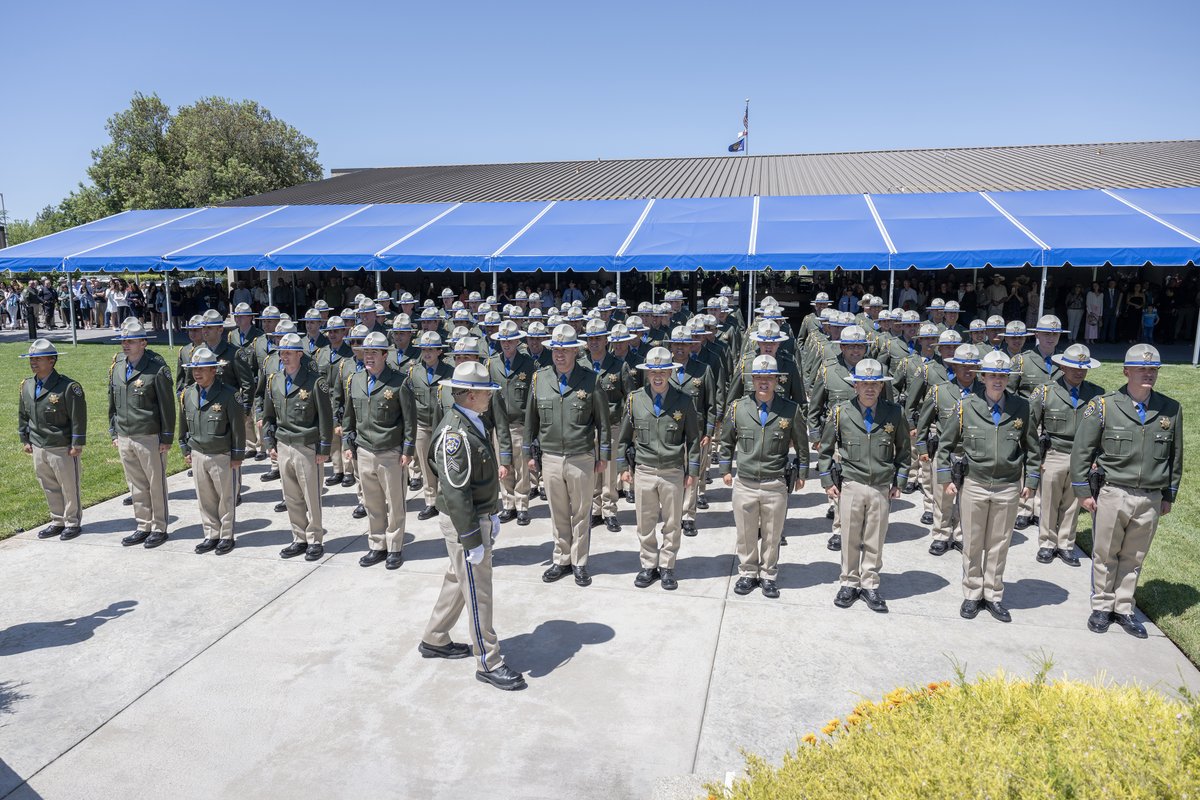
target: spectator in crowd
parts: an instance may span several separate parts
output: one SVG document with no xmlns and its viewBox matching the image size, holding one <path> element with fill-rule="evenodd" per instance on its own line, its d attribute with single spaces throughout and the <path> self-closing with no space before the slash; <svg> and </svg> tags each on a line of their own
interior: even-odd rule
<svg viewBox="0 0 1200 800">
<path fill-rule="evenodd" d="M 1120 336 L 1127 339 L 1129 344 L 1135 344 L 1139 336 L 1138 329 L 1143 323 L 1142 314 L 1147 305 L 1148 298 L 1141 283 L 1135 283 L 1132 290 L 1126 296 Z"/>
<path fill-rule="evenodd" d="M 1151 303 L 1146 306 L 1141 314 L 1142 337 L 1141 341 L 1148 344 L 1154 344 L 1154 330 L 1159 321 L 1159 317 L 1157 309 L 1155 305 Z"/>
<path fill-rule="evenodd" d="M 1086 301 L 1082 285 L 1077 283 L 1073 287 L 1066 299 L 1065 303 L 1067 311 L 1067 329 L 1069 340 L 1073 343 L 1077 341 L 1086 306 Z"/>
<path fill-rule="evenodd" d="M 1102 331 L 1101 338 L 1106 342 L 1113 343 L 1118 341 L 1118 320 L 1124 305 L 1124 298 L 1118 286 L 1116 278 L 1110 278 L 1103 293 Z"/>
</svg>

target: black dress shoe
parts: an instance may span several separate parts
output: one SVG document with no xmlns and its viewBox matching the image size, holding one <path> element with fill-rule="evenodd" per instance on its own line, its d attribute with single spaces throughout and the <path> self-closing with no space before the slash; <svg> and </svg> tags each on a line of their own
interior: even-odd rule
<svg viewBox="0 0 1200 800">
<path fill-rule="evenodd" d="M 945 540 L 935 540 L 930 544 L 929 553 L 935 556 L 943 556 L 950 548 L 950 543 Z"/>
<path fill-rule="evenodd" d="M 1020 515 L 1016 517 L 1014 528 L 1016 530 L 1024 530 L 1029 527 L 1031 523 L 1031 518 L 1028 516 Z"/>
<path fill-rule="evenodd" d="M 1144 626 L 1139 622 L 1130 614 L 1118 614 L 1114 613 L 1111 618 L 1129 634 L 1140 639 L 1146 639 L 1148 634 Z"/>
<path fill-rule="evenodd" d="M 761 582 L 761 587 L 763 596 L 769 598 L 778 598 L 780 593 L 775 580 L 763 579 Z"/>
<path fill-rule="evenodd" d="M 539 490 L 535 487 L 530 489 L 528 493 L 528 496 L 530 500 L 538 498 L 539 494 Z"/>
<path fill-rule="evenodd" d="M 709 504 L 708 500 L 704 497 L 698 495 L 696 504 L 698 509 L 705 510 L 709 508 Z"/>
<path fill-rule="evenodd" d="M 387 556 L 387 550 L 379 550 L 369 549 L 368 552 L 361 557 L 358 562 L 361 567 L 368 567 L 385 560 Z"/>
<path fill-rule="evenodd" d="M 618 489 L 617 494 L 618 498 L 623 498 L 627 495 L 624 489 Z"/>
<path fill-rule="evenodd" d="M 788 544 L 786 534 L 781 533 L 780 542 L 780 546 L 787 546 Z"/>
<path fill-rule="evenodd" d="M 903 488 L 902 492 L 905 494 L 910 494 L 914 493 L 918 490 L 919 486 L 916 482 L 908 482 Z"/>
<path fill-rule="evenodd" d="M 1001 602 L 993 601 L 985 601 L 985 604 L 990 614 L 998 621 L 1007 623 L 1011 621 L 1011 615 Z"/>
<path fill-rule="evenodd" d="M 519 511 L 516 516 L 517 526 L 528 526 L 530 523 L 530 519 L 529 515 L 527 511 Z"/>
<path fill-rule="evenodd" d="M 122 546 L 133 546 L 143 543 L 150 535 L 150 531 L 136 531 L 121 539 Z"/>
<path fill-rule="evenodd" d="M 876 589 L 860 589 L 859 594 L 864 600 L 868 608 L 872 611 L 879 613 L 888 613 L 888 608 L 886 602 Z"/>
<path fill-rule="evenodd" d="M 506 691 L 515 691 L 525 689 L 527 685 L 522 675 L 514 671 L 507 666 L 503 664 L 497 668 L 487 672 L 481 671 L 476 672 L 477 679 L 482 682 L 487 683 L 499 689 Z"/>
<path fill-rule="evenodd" d="M 1039 526 L 1040 522 L 1040 516 L 1035 514 L 1030 517 L 1030 524 L 1035 527 Z"/>
<path fill-rule="evenodd" d="M 950 543 L 950 547 L 960 552 L 963 552 L 963 545 L 961 540 L 952 540 Z"/>
<path fill-rule="evenodd" d="M 615 516 L 612 516 L 605 518 L 605 524 L 608 531 L 613 532 L 620 532 L 621 528 Z"/>
<path fill-rule="evenodd" d="M 626 502 L 632 506 L 635 502 L 636 499 L 634 490 L 629 490 L 626 494 Z"/>
<path fill-rule="evenodd" d="M 293 542 L 281 550 L 279 554 L 281 558 L 287 559 L 295 557 L 306 553 L 307 549 L 306 543 L 302 542 Z"/>
<path fill-rule="evenodd" d="M 254 455 L 253 460 L 257 462 L 258 461 L 262 461 L 268 459 L 268 453 L 265 451 L 261 451 Z"/>
<path fill-rule="evenodd" d="M 345 477 L 345 473 L 336 473 L 325 479 L 324 484 L 327 486 L 335 486 L 342 483 Z"/>
<path fill-rule="evenodd" d="M 834 602 L 835 606 L 842 608 L 847 608 L 851 607 L 858 597 L 858 591 L 852 587 L 842 586 L 838 591 L 835 597 Z"/>
<path fill-rule="evenodd" d="M 827 543 L 827 548 L 831 551 L 840 551 L 842 546 L 841 534 L 832 534 Z"/>
<path fill-rule="evenodd" d="M 342 486 L 347 488 L 355 486 L 356 481 L 355 476 L 348 474 L 342 479 Z"/>
<path fill-rule="evenodd" d="M 932 512 L 924 512 L 920 519 L 920 523 L 924 525 L 933 525 L 934 519 Z"/>
<path fill-rule="evenodd" d="M 1053 562 L 1055 555 L 1055 549 L 1047 547 L 1043 547 L 1038 549 L 1035 557 L 1038 563 L 1048 564 Z"/>
<path fill-rule="evenodd" d="M 420 520 L 427 520 L 439 515 L 439 510 L 434 506 L 427 506 L 416 516 Z"/>
<path fill-rule="evenodd" d="M 65 526 L 55 525 L 51 525 L 38 532 L 37 537 L 40 539 L 46 539 L 58 537 L 62 534 L 65 529 Z"/>
<path fill-rule="evenodd" d="M 401 552 L 397 551 L 387 553 L 385 568 L 389 570 L 394 570 L 399 568 L 403 563 L 403 557 Z"/>
<path fill-rule="evenodd" d="M 455 660 L 465 658 L 469 656 L 471 651 L 469 645 L 460 643 L 451 642 L 444 646 L 431 645 L 423 641 L 418 646 L 418 652 L 425 658 L 438 658 Z"/>
<path fill-rule="evenodd" d="M 638 572 L 635 578 L 634 585 L 638 588 L 645 588 L 649 586 L 660 577 L 659 572 L 656 568 L 651 569 L 643 569 Z"/>
<path fill-rule="evenodd" d="M 232 551 L 235 546 L 235 539 L 222 539 L 216 544 L 215 551 L 216 555 L 223 555 Z"/>
<path fill-rule="evenodd" d="M 366 517 L 367 515 L 365 508 L 362 504 L 358 504 L 352 511 L 352 517 L 356 519 L 361 519 Z"/>
<path fill-rule="evenodd" d="M 1056 549 L 1055 554 L 1062 562 L 1072 567 L 1079 567 L 1081 564 L 1080 559 L 1073 554 L 1073 552 L 1063 549 Z"/>
<path fill-rule="evenodd" d="M 588 586 L 593 582 L 588 572 L 586 567 L 574 566 L 572 570 L 574 576 L 574 580 L 577 586 L 584 587 Z"/>
<path fill-rule="evenodd" d="M 217 547 L 218 541 L 217 539 L 213 539 L 205 538 L 193 548 L 195 553 L 201 554 L 209 552 L 213 550 Z"/>
<path fill-rule="evenodd" d="M 559 565 L 554 564 L 542 573 L 542 578 L 543 582 L 550 583 L 555 582 L 568 575 L 572 574 L 572 569 L 570 564 Z"/>
<path fill-rule="evenodd" d="M 75 526 L 68 526 L 63 529 L 59 536 L 60 540 L 67 541 L 78 537 L 82 532 L 81 527 Z"/>
<path fill-rule="evenodd" d="M 734 593 L 740 595 L 747 595 L 760 585 L 759 578 L 741 577 L 736 582 L 734 586 Z"/>
<path fill-rule="evenodd" d="M 307 546 L 305 553 L 305 561 L 315 561 L 323 557 L 324 553 L 323 545 L 320 543 L 315 543 Z"/>
<path fill-rule="evenodd" d="M 833 520 L 835 517 L 835 513 L 834 509 L 831 505 L 827 510 L 825 516 L 826 520 Z"/>
<path fill-rule="evenodd" d="M 590 516 L 590 526 L 593 527 L 604 524 L 604 519 L 602 515 L 594 514 Z"/>
<path fill-rule="evenodd" d="M 235 503 L 235 507 L 239 507 L 242 505 L 243 499 L 241 492 L 239 492 L 236 499 Z"/>
<path fill-rule="evenodd" d="M 148 549 L 156 548 L 168 540 L 169 536 L 166 532 L 158 531 L 150 534 L 143 546 Z"/>
<path fill-rule="evenodd" d="M 189 469 L 187 472 L 187 477 L 193 477 L 193 473 L 194 474 L 192 469 Z"/>
<path fill-rule="evenodd" d="M 661 569 L 659 572 L 661 586 L 665 590 L 672 591 L 678 588 L 678 582 L 674 575 L 673 569 Z"/>
<path fill-rule="evenodd" d="M 498 518 L 499 522 L 504 523 L 510 522 L 516 518 L 516 513 L 515 509 L 505 509 L 498 514 Z"/>
<path fill-rule="evenodd" d="M 1088 629 L 1096 633 L 1105 633 L 1113 620 L 1113 615 L 1111 612 L 1096 610 L 1090 614 L 1087 624 Z"/>
<path fill-rule="evenodd" d="M 272 469 L 260 476 L 260 482 L 270 482 L 280 479 L 280 472 L 276 469 Z"/>
<path fill-rule="evenodd" d="M 122 501 L 122 506 L 133 506 L 133 501 L 131 496 L 126 496 Z"/>
<path fill-rule="evenodd" d="M 288 507 L 286 501 L 281 501 L 273 507 L 274 512 L 281 513 L 287 511 Z"/>
<path fill-rule="evenodd" d="M 681 522 L 682 531 L 685 536 L 693 537 L 697 535 L 697 531 L 694 522 L 685 520 Z"/>
<path fill-rule="evenodd" d="M 257 457 L 259 451 L 253 448 L 249 448 L 244 453 L 244 459 L 248 460 L 253 459 Z M 266 453 L 265 449 L 263 452 Z"/>
<path fill-rule="evenodd" d="M 421 489 L 422 485 L 422 480 L 417 478 L 413 478 L 408 481 L 408 487 L 409 491 L 416 491 Z"/>
<path fill-rule="evenodd" d="M 543 501 L 547 500 L 546 492 L 544 488 L 539 488 L 538 493 L 538 498 Z"/>
<path fill-rule="evenodd" d="M 960 607 L 960 616 L 966 619 L 974 619 L 978 614 L 981 608 L 982 601 L 968 599 L 963 601 Z"/>
</svg>

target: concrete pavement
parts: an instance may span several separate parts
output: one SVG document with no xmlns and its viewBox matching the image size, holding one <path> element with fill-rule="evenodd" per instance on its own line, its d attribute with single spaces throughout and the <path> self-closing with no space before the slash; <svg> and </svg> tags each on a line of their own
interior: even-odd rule
<svg viewBox="0 0 1200 800">
<path fill-rule="evenodd" d="M 1035 563 L 1036 540 L 1016 532 L 1005 578 L 1014 623 L 959 619 L 961 560 L 957 553 L 934 558 L 912 494 L 894 503 L 881 581 L 891 614 L 833 607 L 838 557 L 825 548 L 829 526 L 815 481 L 792 497 L 777 600 L 736 596 L 730 491 L 714 478 L 697 537 L 683 540 L 676 593 L 631 585 L 638 566 L 632 506 L 620 501 L 621 533 L 593 530 L 590 588 L 539 581 L 550 554 L 547 506 L 534 500 L 530 527 L 505 524 L 495 555 L 496 626 L 507 661 L 529 679 L 525 693 L 502 693 L 475 681 L 473 661 L 428 661 L 415 652 L 447 562 L 436 520 L 416 521 L 422 501 L 410 498 L 405 564 L 396 572 L 356 565 L 365 548 L 364 522 L 350 518 L 355 491 L 339 487 L 326 494 L 327 556 L 315 563 L 277 558 L 289 540 L 285 515 L 272 512 L 280 484 L 258 482 L 262 461 L 245 470 L 246 500 L 238 512 L 238 547 L 226 557 L 191 552 L 201 535 L 190 481 L 183 473 L 170 479 L 172 538 L 158 550 L 120 547 L 131 525 L 119 498 L 86 510 L 84 535 L 71 542 L 39 541 L 31 532 L 0 543 L 0 576 L 7 600 L 0 608 L 0 798 L 219 797 L 403 797 L 456 795 L 485 787 L 497 797 L 688 797 L 699 793 L 701 783 L 741 769 L 741 747 L 772 758 L 864 697 L 878 697 L 891 688 L 953 677 L 952 658 L 973 674 L 1001 668 L 1028 675 L 1039 652 L 1055 658 L 1054 675 L 1141 682 L 1169 691 L 1183 683 L 1200 692 L 1200 674 L 1157 629 L 1143 642 L 1114 627 L 1103 637 L 1087 632 L 1089 569 Z"/>
</svg>

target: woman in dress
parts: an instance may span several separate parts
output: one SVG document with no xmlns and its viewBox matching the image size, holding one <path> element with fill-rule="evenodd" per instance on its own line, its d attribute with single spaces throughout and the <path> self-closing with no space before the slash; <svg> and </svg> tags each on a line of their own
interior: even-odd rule
<svg viewBox="0 0 1200 800">
<path fill-rule="evenodd" d="M 1086 322 L 1084 336 L 1085 344 L 1092 346 L 1096 344 L 1100 334 L 1100 328 L 1104 305 L 1104 297 L 1098 282 L 1093 282 L 1091 290 L 1086 296 L 1085 301 Z"/>
<path fill-rule="evenodd" d="M 1077 341 L 1086 306 L 1086 301 L 1081 284 L 1075 284 L 1066 300 L 1069 340 L 1073 343 Z"/>
</svg>

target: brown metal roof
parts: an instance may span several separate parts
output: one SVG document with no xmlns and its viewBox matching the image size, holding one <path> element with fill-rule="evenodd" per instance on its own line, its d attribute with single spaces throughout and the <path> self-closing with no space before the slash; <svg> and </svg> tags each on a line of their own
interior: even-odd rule
<svg viewBox="0 0 1200 800">
<path fill-rule="evenodd" d="M 339 170 L 331 178 L 229 202 L 234 206 L 260 205 L 510 201 L 846 194 L 1200 186 L 1200 140 L 854 152 L 786 155 L 727 156 L 398 167 Z"/>
</svg>

